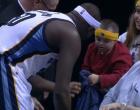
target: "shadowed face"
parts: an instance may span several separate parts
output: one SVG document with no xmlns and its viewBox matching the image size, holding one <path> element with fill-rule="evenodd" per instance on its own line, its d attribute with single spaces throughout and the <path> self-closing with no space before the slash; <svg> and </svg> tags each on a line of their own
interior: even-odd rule
<svg viewBox="0 0 140 110">
<path fill-rule="evenodd" d="M 33 10 L 45 10 L 52 11 L 56 10 L 57 6 L 59 2 L 59 0 L 34 0 L 33 5 L 32 3 L 33 7 Z"/>
<path fill-rule="evenodd" d="M 46 10 L 52 11 L 56 10 L 57 6 L 59 2 L 59 0 L 42 0 L 42 2 L 44 5 L 45 8 L 46 6 Z"/>
</svg>

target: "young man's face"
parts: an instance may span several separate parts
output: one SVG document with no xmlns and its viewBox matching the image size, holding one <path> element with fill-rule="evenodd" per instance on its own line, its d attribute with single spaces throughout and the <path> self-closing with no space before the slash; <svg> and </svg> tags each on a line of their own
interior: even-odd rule
<svg viewBox="0 0 140 110">
<path fill-rule="evenodd" d="M 111 51 L 112 50 L 114 46 L 116 41 L 113 41 L 105 38 L 103 34 L 102 36 L 95 37 L 95 42 L 98 49 L 98 52 L 101 54 L 105 54 Z"/>
</svg>

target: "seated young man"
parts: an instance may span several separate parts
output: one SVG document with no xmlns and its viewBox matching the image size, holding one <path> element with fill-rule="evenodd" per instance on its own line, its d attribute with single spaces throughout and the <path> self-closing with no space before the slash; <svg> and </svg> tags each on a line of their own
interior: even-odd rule
<svg viewBox="0 0 140 110">
<path fill-rule="evenodd" d="M 84 59 L 80 73 L 82 79 L 82 83 L 85 85 L 82 91 L 85 94 L 89 94 L 91 88 L 93 91 L 93 89 L 96 90 L 96 96 L 92 92 L 92 96 L 88 96 L 90 99 L 89 103 L 91 104 L 91 103 L 95 104 L 94 101 L 97 101 L 96 104 L 98 103 L 98 108 L 99 106 L 101 101 L 104 95 L 108 89 L 112 87 L 120 78 L 131 66 L 132 62 L 131 56 L 129 53 L 128 49 L 121 43 L 117 41 L 119 33 L 118 35 L 118 31 L 119 31 L 117 24 L 111 20 L 109 20 L 105 19 L 107 20 L 102 20 L 101 23 L 100 28 L 96 29 L 95 32 L 95 42 L 90 44 L 88 48 L 87 52 Z M 77 106 L 77 110 L 86 110 L 86 109 L 79 109 L 80 106 L 79 107 Z M 79 101 L 77 105 L 79 105 L 80 105 L 80 98 L 79 97 Z M 89 108 L 89 106 L 87 106 L 87 109 L 88 110 Z M 97 97 L 100 96 L 99 100 Z M 86 89 L 88 88 L 89 90 Z"/>
</svg>

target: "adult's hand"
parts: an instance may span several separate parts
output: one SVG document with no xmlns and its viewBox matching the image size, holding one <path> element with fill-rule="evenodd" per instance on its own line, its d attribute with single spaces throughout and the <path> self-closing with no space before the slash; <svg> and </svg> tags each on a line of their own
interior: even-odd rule
<svg viewBox="0 0 140 110">
<path fill-rule="evenodd" d="M 75 82 L 74 81 L 70 82 L 70 83 L 69 87 L 70 85 L 71 97 L 75 97 L 75 94 L 79 94 L 81 90 L 81 83 L 79 82 Z"/>
<path fill-rule="evenodd" d="M 108 104 L 101 107 L 100 110 L 124 110 L 125 108 L 126 107 L 122 104 L 118 103 L 110 103 L 112 104 Z"/>
</svg>

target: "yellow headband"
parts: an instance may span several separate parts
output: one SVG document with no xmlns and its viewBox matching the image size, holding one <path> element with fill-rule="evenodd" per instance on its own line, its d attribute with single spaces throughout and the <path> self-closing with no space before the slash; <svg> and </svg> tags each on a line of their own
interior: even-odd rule
<svg viewBox="0 0 140 110">
<path fill-rule="evenodd" d="M 95 35 L 96 37 L 103 36 L 104 36 L 104 38 L 111 40 L 118 40 L 119 33 L 115 33 L 108 31 L 107 31 L 103 29 L 99 28 L 95 30 Z"/>
<path fill-rule="evenodd" d="M 140 0 L 139 0 L 136 2 L 136 6 L 140 6 Z"/>
</svg>

